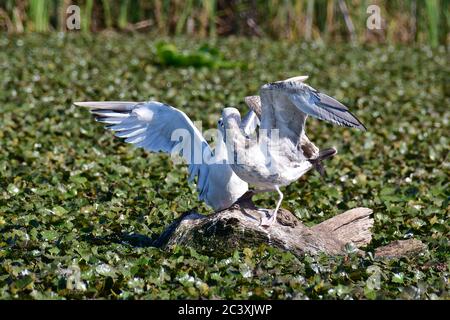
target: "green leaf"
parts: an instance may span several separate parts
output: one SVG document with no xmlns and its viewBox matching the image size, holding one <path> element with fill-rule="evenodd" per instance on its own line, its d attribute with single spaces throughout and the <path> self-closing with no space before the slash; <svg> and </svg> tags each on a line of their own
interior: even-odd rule
<svg viewBox="0 0 450 320">
<path fill-rule="evenodd" d="M 59 235 L 57 231 L 52 230 L 41 231 L 41 236 L 45 239 L 43 240 L 52 241 L 58 238 Z"/>
<path fill-rule="evenodd" d="M 392 282 L 401 284 L 404 283 L 404 274 L 402 273 L 395 273 L 392 277 Z"/>
</svg>

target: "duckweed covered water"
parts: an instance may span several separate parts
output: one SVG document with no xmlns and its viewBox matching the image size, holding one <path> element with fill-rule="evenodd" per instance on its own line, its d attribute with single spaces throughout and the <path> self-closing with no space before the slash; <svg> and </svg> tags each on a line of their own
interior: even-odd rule
<svg viewBox="0 0 450 320">
<path fill-rule="evenodd" d="M 449 115 L 448 54 L 443 48 L 322 46 L 257 40 L 229 39 L 207 44 L 219 50 L 224 59 L 246 64 L 246 68 L 169 67 L 158 64 L 155 48 L 158 39 L 128 35 L 106 35 L 88 36 L 55 34 L 50 36 L 2 37 L 0 44 L 0 298 L 55 298 L 162 299 L 171 298 L 372 299 L 448 299 L 449 173 L 448 151 Z M 320 147 L 337 146 L 339 154 L 326 164 L 327 176 L 323 178 L 313 171 L 285 189 L 284 206 L 310 226 L 352 207 L 363 206 L 374 208 L 373 240 L 368 251 L 397 239 L 416 238 L 426 243 L 428 251 L 414 257 L 381 261 L 374 260 L 371 254 L 364 258 L 350 254 L 345 257 L 299 257 L 264 246 L 240 250 L 227 257 L 215 258 L 202 255 L 187 247 L 165 252 L 148 245 L 172 221 L 191 208 L 206 214 L 211 211 L 197 201 L 196 189 L 188 183 L 184 166 L 173 167 L 167 156 L 148 153 L 123 143 L 91 118 L 88 112 L 70 106 L 73 101 L 92 100 L 159 100 L 180 108 L 193 119 L 202 121 L 204 129 L 214 127 L 223 106 L 235 106 L 245 113 L 244 96 L 255 94 L 264 83 L 304 74 L 311 76 L 308 83 L 345 103 L 369 129 L 366 133 L 334 126 L 310 118 L 307 125 L 308 135 Z M 171 42 L 180 50 L 200 48 L 204 44 L 181 38 Z M 277 198 L 270 194 L 258 197 L 258 205 L 273 207 Z"/>
</svg>

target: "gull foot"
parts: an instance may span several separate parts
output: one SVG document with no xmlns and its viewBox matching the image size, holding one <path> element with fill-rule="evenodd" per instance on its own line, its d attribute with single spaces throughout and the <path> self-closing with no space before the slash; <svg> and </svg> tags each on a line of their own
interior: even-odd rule
<svg viewBox="0 0 450 320">
<path fill-rule="evenodd" d="M 261 218 L 259 226 L 266 228 L 270 227 L 276 220 L 276 216 L 274 213 L 270 214 L 271 210 L 265 209 L 258 209 L 258 213 L 259 211 L 261 214 Z"/>
</svg>

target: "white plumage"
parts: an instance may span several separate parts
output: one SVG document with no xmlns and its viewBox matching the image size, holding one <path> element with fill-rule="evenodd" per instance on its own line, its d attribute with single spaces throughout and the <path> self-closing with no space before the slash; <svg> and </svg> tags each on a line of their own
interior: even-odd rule
<svg viewBox="0 0 450 320">
<path fill-rule="evenodd" d="M 77 106 L 90 108 L 97 121 L 108 124 L 108 128 L 114 131 L 116 136 L 123 138 L 127 142 L 151 152 L 162 152 L 180 155 L 188 162 L 189 180 L 197 179 L 197 189 L 200 199 L 217 211 L 230 207 L 234 203 L 248 190 L 248 183 L 256 187 L 257 192 L 276 190 L 280 197 L 276 207 L 270 219 L 261 224 L 269 225 L 274 222 L 283 197 L 279 188 L 295 181 L 313 167 L 323 174 L 322 160 L 332 156 L 336 153 L 336 148 L 331 148 L 320 151 L 307 137 L 305 131 L 305 120 L 310 116 L 336 124 L 366 130 L 361 122 L 341 103 L 303 83 L 308 77 L 302 76 L 267 84 L 261 87 L 259 96 L 246 96 L 245 101 L 251 110 L 242 120 L 238 110 L 234 108 L 225 108 L 218 123 L 217 145 L 213 151 L 193 122 L 181 111 L 171 106 L 156 101 L 142 102 L 75 102 Z M 272 134 L 275 130 L 279 138 L 274 145 Z"/>
<path fill-rule="evenodd" d="M 151 152 L 174 153 L 177 149 L 188 164 L 189 180 L 191 181 L 197 178 L 197 189 L 200 199 L 216 210 L 221 210 L 229 207 L 248 190 L 248 184 L 240 179 L 232 170 L 228 164 L 226 149 L 222 139 L 216 139 L 217 145 L 213 151 L 202 135 L 185 113 L 173 107 L 156 101 L 142 102 L 129 102 L 108 101 L 104 102 L 79 102 L 73 103 L 77 106 L 90 108 L 97 121 L 108 124 L 107 128 L 115 131 L 116 136 L 122 138 L 127 142 Z"/>
</svg>

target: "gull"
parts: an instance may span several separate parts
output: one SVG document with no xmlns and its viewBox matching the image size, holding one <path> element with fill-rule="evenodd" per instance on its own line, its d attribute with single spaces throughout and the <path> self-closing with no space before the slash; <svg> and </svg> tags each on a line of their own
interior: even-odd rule
<svg viewBox="0 0 450 320">
<path fill-rule="evenodd" d="M 319 173 L 321 176 L 325 176 L 325 170 L 322 161 L 331 157 L 335 155 L 338 151 L 334 148 L 329 148 L 320 150 L 307 138 L 306 133 L 301 136 L 301 140 L 300 145 L 304 154 L 308 160 Z M 242 121 L 243 125 L 241 126 L 247 136 L 254 132 L 260 124 L 261 112 L 261 100 L 260 96 L 256 95 L 254 96 L 247 96 L 244 100 L 252 112 L 250 112 L 246 115 Z M 223 127 L 223 121 L 221 117 L 221 127 Z"/>
<path fill-rule="evenodd" d="M 189 182 L 197 178 L 197 191 L 199 195 L 199 200 L 203 201 L 216 211 L 226 209 L 236 202 L 242 195 L 248 191 L 248 184 L 237 176 L 228 164 L 227 151 L 219 129 L 215 150 L 211 148 L 201 133 L 185 113 L 171 106 L 157 101 L 139 102 L 117 101 L 106 101 L 102 102 L 74 102 L 76 106 L 89 108 L 91 113 L 95 116 L 96 121 L 107 124 L 106 128 L 114 131 L 116 136 L 122 138 L 127 142 L 151 152 L 163 152 L 175 155 L 181 155 L 188 164 Z M 252 110 L 244 117 L 240 130 L 250 133 L 255 129 L 259 121 Z M 219 121 L 218 125 L 223 127 L 223 123 Z"/>
<path fill-rule="evenodd" d="M 366 130 L 363 124 L 342 104 L 336 100 L 304 83 L 308 76 L 300 76 L 263 85 L 260 89 L 259 96 L 252 96 L 245 98 L 246 102 L 260 120 L 259 137 L 249 137 L 242 129 L 240 113 L 236 108 L 224 108 L 222 114 L 224 129 L 223 137 L 228 151 L 228 157 L 233 160 L 230 165 L 234 172 L 243 180 L 255 187 L 256 192 L 276 191 L 279 196 L 275 209 L 269 219 L 262 221 L 263 227 L 268 227 L 274 222 L 283 199 L 283 194 L 279 188 L 286 186 L 297 180 L 314 166 L 322 171 L 321 161 L 334 155 L 337 151 L 335 147 L 320 151 L 308 138 L 305 133 L 305 122 L 308 116 L 343 126 Z"/>
</svg>

